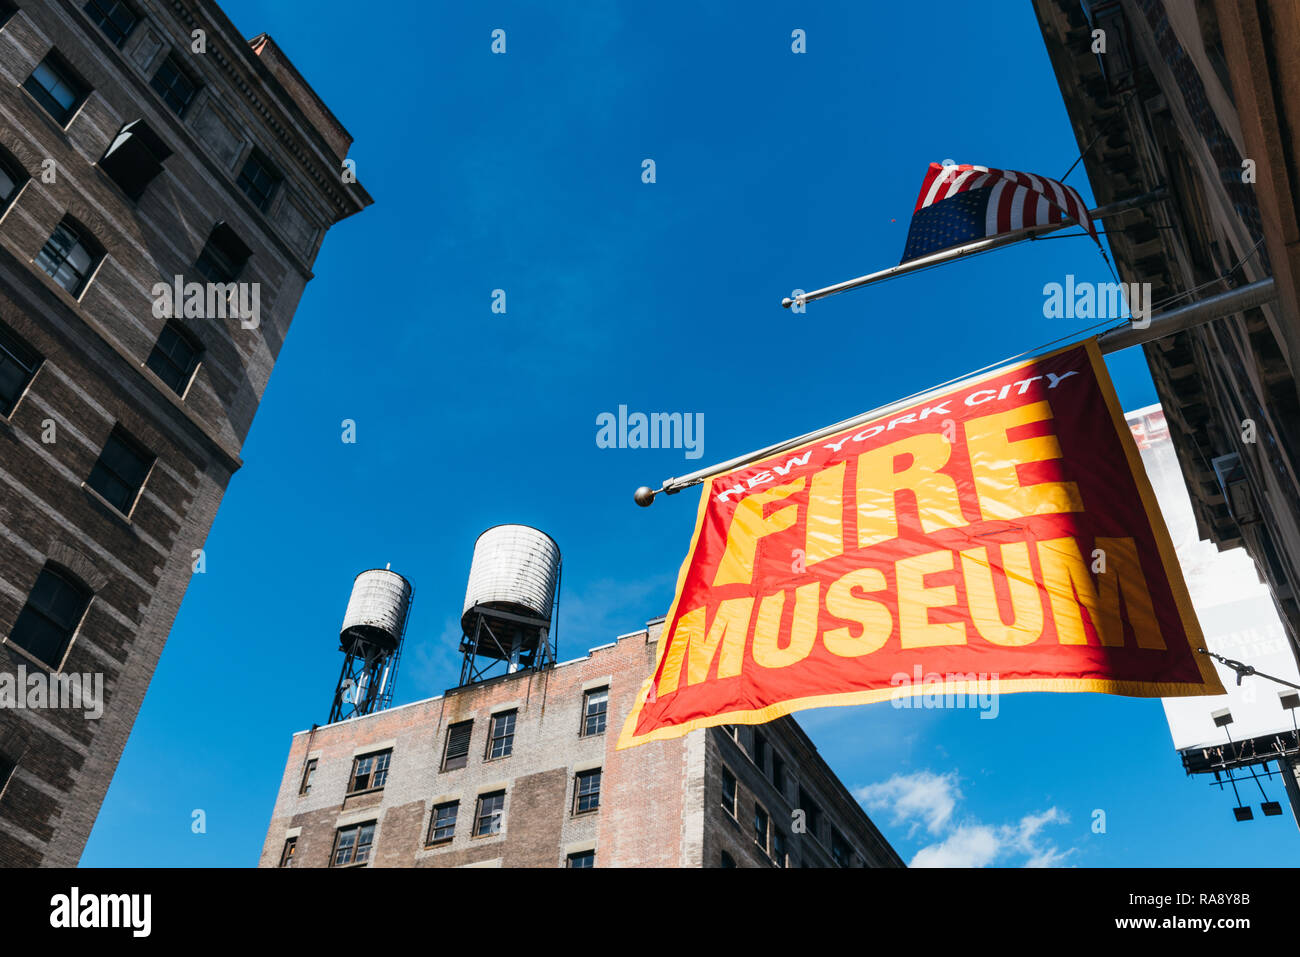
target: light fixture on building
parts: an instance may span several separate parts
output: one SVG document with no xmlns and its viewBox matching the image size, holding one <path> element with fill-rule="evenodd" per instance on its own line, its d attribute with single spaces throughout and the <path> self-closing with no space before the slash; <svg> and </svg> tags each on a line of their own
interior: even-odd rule
<svg viewBox="0 0 1300 957">
<path fill-rule="evenodd" d="M 1259 515 L 1240 454 L 1232 453 L 1212 459 L 1212 464 L 1232 517 L 1239 526 L 1253 524 L 1259 522 Z"/>
</svg>

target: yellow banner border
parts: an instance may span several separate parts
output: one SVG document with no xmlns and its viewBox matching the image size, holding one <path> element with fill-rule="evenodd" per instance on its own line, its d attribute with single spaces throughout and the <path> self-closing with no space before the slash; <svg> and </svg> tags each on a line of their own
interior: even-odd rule
<svg viewBox="0 0 1300 957">
<path fill-rule="evenodd" d="M 1176 553 L 1131 432 L 1123 413 L 1095 336 L 919 396 L 914 405 L 935 394 L 954 390 L 1004 375 L 1063 352 L 1084 346 L 1095 378 L 1108 409 L 1154 536 L 1165 575 L 1169 582 L 1191 652 L 1197 662 L 1203 683 L 1124 681 L 1105 679 L 1018 679 L 983 682 L 956 681 L 825 694 L 786 700 L 758 709 L 745 709 L 697 718 L 636 736 L 635 728 L 666 649 L 666 634 L 676 617 L 678 601 L 695 552 L 715 481 L 751 465 L 746 465 L 703 481 L 691 544 L 680 569 L 670 608 L 657 643 L 656 660 L 652 675 L 644 681 L 620 733 L 615 750 L 623 750 L 646 742 L 679 738 L 696 729 L 727 724 L 761 724 L 809 708 L 875 703 L 887 700 L 931 694 L 966 693 L 1081 692 L 1106 693 L 1137 697 L 1181 697 L 1225 693 L 1217 672 L 1209 658 L 1196 651 L 1205 644 Z M 824 441 L 824 436 L 787 451 L 794 452 Z"/>
</svg>

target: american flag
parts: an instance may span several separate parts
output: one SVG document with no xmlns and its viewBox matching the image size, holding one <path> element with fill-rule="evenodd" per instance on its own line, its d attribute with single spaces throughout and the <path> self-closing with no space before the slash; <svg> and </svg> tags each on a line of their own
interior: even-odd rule
<svg viewBox="0 0 1300 957">
<path fill-rule="evenodd" d="M 1042 176 L 981 166 L 932 163 L 923 181 L 911 223 L 902 263 L 945 249 L 1027 227 L 1057 223 L 1072 219 L 1086 230 L 1100 246 L 1098 235 L 1083 200 L 1073 188 Z"/>
</svg>

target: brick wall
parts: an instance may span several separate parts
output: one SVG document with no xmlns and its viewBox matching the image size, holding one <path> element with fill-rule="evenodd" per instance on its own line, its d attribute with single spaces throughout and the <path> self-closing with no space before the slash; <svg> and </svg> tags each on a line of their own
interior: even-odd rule
<svg viewBox="0 0 1300 957">
<path fill-rule="evenodd" d="M 71 865 L 78 862 L 189 581 L 194 551 L 202 547 L 304 287 L 326 228 L 370 201 L 361 188 L 334 184 L 340 130 L 314 131 L 291 94 L 281 89 L 215 4 L 202 0 L 143 0 L 140 20 L 120 48 L 113 45 L 73 0 L 18 0 L 19 12 L 0 27 L 0 149 L 29 179 L 0 213 L 0 322 L 39 353 L 43 361 L 10 416 L 0 418 L 0 672 L 49 671 L 103 674 L 106 704 L 102 718 L 90 722 L 80 710 L 0 710 L 0 751 L 19 764 L 0 796 L 0 866 Z M 165 322 L 153 315 L 152 286 L 178 275 L 197 279 L 193 265 L 217 221 L 226 222 L 253 251 L 240 280 L 261 284 L 261 325 L 247 330 L 236 320 L 188 319 L 182 322 L 203 347 L 202 363 L 182 399 L 144 365 Z M 62 662 L 37 662 L 7 637 L 47 561 L 68 569 L 95 593 Z M 133 510 L 124 516 L 84 485 L 114 425 L 124 428 L 157 459 Z M 97 163 L 124 124 L 141 118 L 173 151 L 138 200 L 130 200 Z M 107 253 L 82 292 L 72 296 L 33 263 L 63 217 L 72 216 Z M 65 126 L 53 119 L 21 85 L 50 51 L 56 51 L 92 90 Z M 254 143 L 271 155 L 286 177 L 268 214 L 256 209 L 236 185 L 237 170 Z M 175 53 L 203 86 L 181 117 L 170 110 L 148 84 L 167 54 Z M 190 52 L 190 33 L 197 27 L 207 31 L 207 53 Z"/>
</svg>

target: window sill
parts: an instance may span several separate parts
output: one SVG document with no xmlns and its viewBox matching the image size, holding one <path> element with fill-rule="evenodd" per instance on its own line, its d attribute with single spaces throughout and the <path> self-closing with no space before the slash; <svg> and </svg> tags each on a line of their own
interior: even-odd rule
<svg viewBox="0 0 1300 957">
<path fill-rule="evenodd" d="M 454 839 L 453 837 L 428 843 L 424 845 L 424 850 L 436 850 L 449 847 L 453 843 Z"/>
<path fill-rule="evenodd" d="M 135 527 L 130 514 L 124 513 L 95 490 L 83 481 L 80 487 L 107 515 L 128 530 L 135 532 Z M 140 497 L 138 492 L 136 499 L 137 503 Z M 132 513 L 136 504 L 132 504 Z"/>
<path fill-rule="evenodd" d="M 0 642 L 0 646 L 12 650 L 36 666 L 43 672 L 49 675 L 60 674 L 59 668 L 54 665 L 39 658 L 6 635 Z M 71 641 L 67 649 L 71 650 Z M 65 659 L 67 653 L 65 650 Z M 74 633 L 74 641 L 76 636 Z"/>
<path fill-rule="evenodd" d="M 596 807 L 580 811 L 576 810 L 572 813 L 572 817 L 577 818 L 597 814 L 601 808 Z"/>
<path fill-rule="evenodd" d="M 382 792 L 384 790 L 384 786 L 378 786 L 380 787 L 375 787 L 346 792 L 345 794 L 345 799 Z"/>
</svg>

